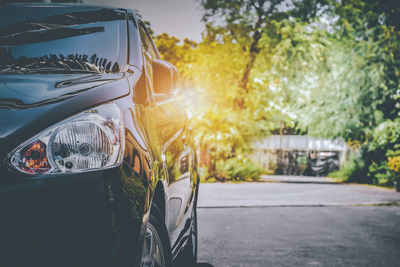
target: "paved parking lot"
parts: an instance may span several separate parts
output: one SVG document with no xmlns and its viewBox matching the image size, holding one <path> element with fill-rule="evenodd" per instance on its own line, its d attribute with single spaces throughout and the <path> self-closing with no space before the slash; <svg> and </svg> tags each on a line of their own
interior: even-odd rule
<svg viewBox="0 0 400 267">
<path fill-rule="evenodd" d="M 400 266 L 400 194 L 390 190 L 370 186 L 304 182 L 298 183 L 277 181 L 270 183 L 214 184 L 201 184 L 198 213 L 199 223 L 199 262 L 204 263 L 200 266 L 319 266 Z"/>
</svg>

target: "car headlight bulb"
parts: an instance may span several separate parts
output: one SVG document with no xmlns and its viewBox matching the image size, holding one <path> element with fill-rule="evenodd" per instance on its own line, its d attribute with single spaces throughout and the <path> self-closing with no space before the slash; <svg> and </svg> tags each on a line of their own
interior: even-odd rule
<svg viewBox="0 0 400 267">
<path fill-rule="evenodd" d="M 24 172 L 32 174 L 40 173 L 44 173 L 50 170 L 50 167 L 46 153 L 46 146 L 42 141 L 37 140 L 37 141 L 31 143 L 26 146 L 18 153 L 16 153 L 12 159 L 12 164 L 19 169 Z"/>
</svg>

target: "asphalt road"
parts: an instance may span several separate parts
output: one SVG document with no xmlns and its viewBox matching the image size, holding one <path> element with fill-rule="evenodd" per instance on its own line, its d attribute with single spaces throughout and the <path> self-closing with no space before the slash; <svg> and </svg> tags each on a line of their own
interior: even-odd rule
<svg viewBox="0 0 400 267">
<path fill-rule="evenodd" d="M 354 266 L 400 266 L 400 194 L 390 190 L 368 186 L 333 184 L 328 181 L 305 180 L 300 183 L 288 182 L 286 178 L 267 183 L 217 184 L 201 184 L 198 209 L 199 227 L 199 266 Z"/>
</svg>

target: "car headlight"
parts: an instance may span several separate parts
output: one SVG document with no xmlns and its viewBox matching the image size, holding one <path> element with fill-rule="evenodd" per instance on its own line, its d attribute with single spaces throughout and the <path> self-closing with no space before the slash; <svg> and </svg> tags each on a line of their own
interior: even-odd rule
<svg viewBox="0 0 400 267">
<path fill-rule="evenodd" d="M 91 109 L 71 117 L 43 131 L 19 146 L 9 154 L 9 163 L 16 169 L 21 172 L 29 174 L 46 174 L 88 171 L 109 168 L 117 165 L 121 163 L 123 159 L 125 138 L 122 113 L 119 107 L 114 103 L 109 103 Z"/>
</svg>

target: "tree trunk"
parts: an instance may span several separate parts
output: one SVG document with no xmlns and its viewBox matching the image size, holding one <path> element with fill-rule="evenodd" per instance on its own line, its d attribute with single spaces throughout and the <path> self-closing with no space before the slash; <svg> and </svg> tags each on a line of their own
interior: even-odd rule
<svg viewBox="0 0 400 267">
<path fill-rule="evenodd" d="M 247 95 L 248 91 L 248 87 L 247 87 L 249 80 L 250 73 L 254 66 L 255 60 L 260 50 L 258 46 L 259 41 L 262 35 L 260 31 L 256 30 L 255 34 L 254 32 L 252 43 L 249 50 L 249 58 L 245 67 L 242 78 L 239 85 L 244 91 Z"/>
<path fill-rule="evenodd" d="M 244 99 L 245 95 L 249 93 L 248 85 L 250 74 L 252 69 L 253 69 L 255 61 L 257 56 L 260 51 L 258 44 L 262 34 L 259 30 L 256 30 L 256 31 L 253 36 L 251 45 L 249 51 L 249 57 L 244 70 L 243 75 L 239 83 L 240 88 L 242 89 L 242 93 L 240 97 L 235 99 L 234 104 L 237 108 L 241 109 L 245 109 L 246 105 Z M 261 24 L 261 17 L 256 24 L 256 27 L 259 28 Z"/>
</svg>

